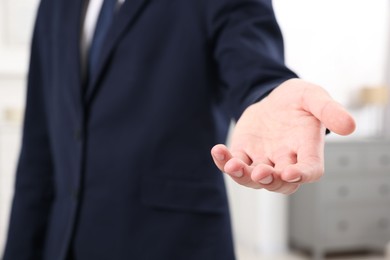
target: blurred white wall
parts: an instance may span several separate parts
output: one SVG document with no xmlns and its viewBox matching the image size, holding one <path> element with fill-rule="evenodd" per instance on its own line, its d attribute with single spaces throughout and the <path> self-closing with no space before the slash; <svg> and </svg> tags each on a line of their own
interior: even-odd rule
<svg viewBox="0 0 390 260">
<path fill-rule="evenodd" d="M 24 104 L 25 87 L 24 86 L 28 63 L 28 56 L 29 44 L 38 0 L 1 0 L 0 3 L 0 86 L 0 119 L 4 122 L 4 109 L 17 108 L 21 108 Z"/>
<path fill-rule="evenodd" d="M 23 110 L 25 95 L 25 82 L 28 60 L 28 53 L 30 38 L 38 0 L 1 0 L 0 3 L 0 257 L 1 257 L 6 233 L 11 199 L 12 198 L 15 167 L 19 151 L 21 118 L 21 111 Z"/>
<path fill-rule="evenodd" d="M 316 83 L 326 88 L 334 98 L 351 109 L 357 120 L 358 125 L 357 132 L 350 138 L 362 138 L 372 136 L 380 131 L 381 121 L 381 109 L 377 107 L 368 107 L 358 108 L 352 107 L 353 99 L 364 85 L 373 86 L 381 85 L 389 81 L 388 62 L 389 1 L 381 0 L 274 0 L 275 11 L 285 37 L 287 64 L 303 78 Z M 28 61 L 28 48 L 32 25 L 38 0 L 0 0 L 0 214 L 0 256 L 2 248 L 7 219 L 9 200 L 12 188 L 14 165 L 18 153 L 19 123 L 18 116 L 12 116 L 12 111 L 16 113 L 22 109 L 24 103 L 26 70 Z M 242 188 L 228 181 L 229 194 L 232 206 L 232 216 L 237 242 L 253 251 L 269 254 L 277 254 L 287 252 L 287 200 L 285 196 Z M 339 138 L 333 134 L 328 139 Z"/>
<path fill-rule="evenodd" d="M 285 38 L 287 64 L 303 78 L 316 83 L 326 88 L 334 98 L 351 109 L 359 124 L 353 137 L 361 137 L 372 136 L 378 132 L 377 126 L 382 124 L 374 121 L 378 117 L 374 108 L 353 108 L 354 99 L 363 86 L 376 86 L 388 83 L 388 75 L 389 49 L 390 21 L 389 16 L 390 4 L 389 0 L 303 0 L 274 0 L 274 7 Z"/>
</svg>

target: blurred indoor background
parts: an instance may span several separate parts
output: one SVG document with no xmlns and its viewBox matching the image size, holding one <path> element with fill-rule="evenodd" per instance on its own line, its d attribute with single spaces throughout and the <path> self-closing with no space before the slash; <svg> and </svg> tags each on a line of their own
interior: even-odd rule
<svg viewBox="0 0 390 260">
<path fill-rule="evenodd" d="M 387 245 L 390 241 L 390 118 L 389 98 L 390 72 L 390 0 L 274 0 L 275 11 L 285 38 L 287 64 L 303 78 L 326 88 L 333 97 L 348 108 L 356 118 L 358 128 L 352 136 L 342 138 L 334 134 L 327 136 L 326 155 L 326 174 L 319 183 L 306 185 L 290 198 L 264 191 L 249 190 L 235 185 L 227 180 L 236 242 L 239 260 L 266 259 L 320 259 L 325 256 L 334 259 L 384 259 Z M 3 249 L 13 188 L 15 166 L 19 150 L 25 93 L 25 82 L 27 70 L 29 43 L 38 0 L 0 0 L 0 256 Z"/>
</svg>

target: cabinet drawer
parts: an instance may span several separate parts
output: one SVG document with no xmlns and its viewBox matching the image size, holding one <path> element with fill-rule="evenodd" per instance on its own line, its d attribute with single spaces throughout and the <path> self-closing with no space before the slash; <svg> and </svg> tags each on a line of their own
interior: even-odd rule
<svg viewBox="0 0 390 260">
<path fill-rule="evenodd" d="M 375 146 L 370 149 L 366 151 L 365 156 L 363 159 L 363 167 L 367 170 L 363 172 L 366 174 L 383 173 L 387 173 L 390 177 L 390 147 L 388 146 Z"/>
<path fill-rule="evenodd" d="M 319 185 L 320 197 L 323 202 L 331 204 L 336 203 L 353 202 L 360 203 L 381 202 L 390 201 L 390 177 L 380 178 L 362 178 L 359 176 L 355 176 L 355 178 L 338 180 L 334 179 L 324 181 Z"/>
<path fill-rule="evenodd" d="M 382 241 L 384 244 L 390 241 L 390 214 L 389 205 L 384 205 L 381 207 L 366 207 L 353 208 L 346 207 L 342 208 L 334 207 L 329 207 L 327 212 L 324 212 L 324 218 L 325 225 L 323 225 L 323 234 L 325 234 L 325 238 L 333 243 L 339 243 L 341 244 L 346 243 L 369 244 L 373 241 Z"/>
<path fill-rule="evenodd" d="M 356 214 L 356 210 L 347 209 L 341 208 L 331 207 L 324 213 L 323 218 L 324 224 L 322 227 L 322 233 L 327 242 L 331 242 L 336 244 L 340 244 L 342 245 L 347 242 L 350 243 L 350 242 L 359 241 L 358 236 L 362 227 L 360 223 L 364 223 L 361 215 Z"/>
<path fill-rule="evenodd" d="M 341 144 L 336 146 L 326 146 L 325 151 L 325 174 L 331 174 L 336 173 L 339 175 L 341 174 L 354 173 L 358 172 L 360 168 L 360 154 L 358 149 L 352 149 L 347 147 L 343 147 Z"/>
</svg>

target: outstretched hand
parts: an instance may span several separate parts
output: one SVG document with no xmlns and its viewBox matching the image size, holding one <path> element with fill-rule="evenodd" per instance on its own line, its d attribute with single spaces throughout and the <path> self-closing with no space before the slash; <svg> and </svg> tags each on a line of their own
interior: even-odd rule
<svg viewBox="0 0 390 260">
<path fill-rule="evenodd" d="M 355 123 L 352 117 L 339 103 L 335 102 L 323 88 L 299 79 L 291 79 L 282 84 L 261 101 L 252 105 L 246 109 L 238 121 L 232 134 L 230 149 L 220 143 L 213 147 L 211 153 L 215 163 L 220 170 L 230 175 L 233 180 L 242 185 L 253 188 L 261 188 L 285 194 L 290 194 L 297 190 L 300 184 L 318 180 L 324 173 L 324 138 L 326 128 L 339 135 L 349 135 L 355 130 Z"/>
</svg>

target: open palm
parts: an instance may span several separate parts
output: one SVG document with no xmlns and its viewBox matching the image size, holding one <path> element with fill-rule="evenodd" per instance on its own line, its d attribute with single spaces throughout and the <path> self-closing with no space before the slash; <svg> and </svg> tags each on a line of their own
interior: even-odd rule
<svg viewBox="0 0 390 260">
<path fill-rule="evenodd" d="M 355 123 L 351 115 L 338 103 L 333 100 L 325 90 L 318 86 L 298 79 L 287 80 L 261 101 L 247 108 L 238 121 L 233 131 L 229 148 L 221 144 L 214 146 L 211 152 L 216 165 L 222 171 L 228 174 L 238 183 L 245 186 L 255 188 L 265 188 L 269 190 L 286 194 L 290 194 L 297 190 L 300 184 L 318 180 L 323 174 L 324 158 L 323 154 L 325 130 L 326 128 L 340 135 L 347 135 L 353 132 L 355 128 Z"/>
</svg>

